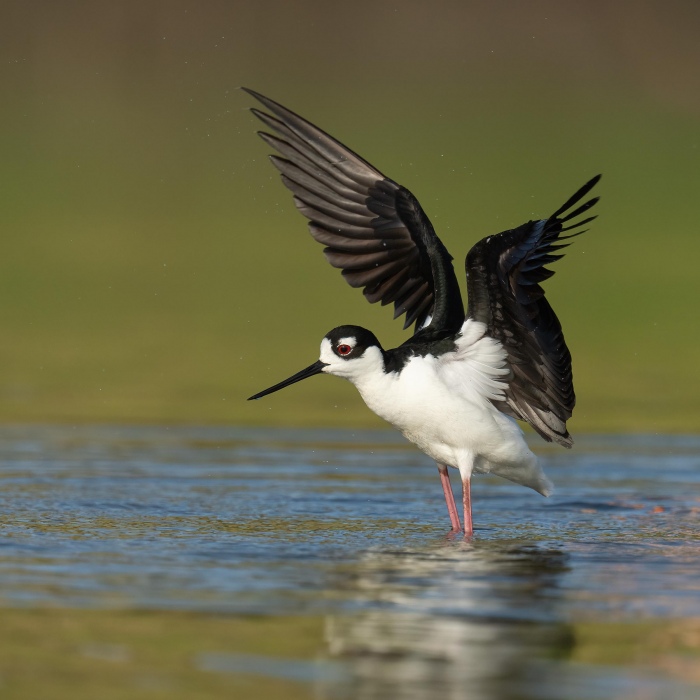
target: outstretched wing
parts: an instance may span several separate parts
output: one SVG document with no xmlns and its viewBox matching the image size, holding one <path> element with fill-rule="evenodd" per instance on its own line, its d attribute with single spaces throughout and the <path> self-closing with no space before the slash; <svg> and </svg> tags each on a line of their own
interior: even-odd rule
<svg viewBox="0 0 700 700">
<path fill-rule="evenodd" d="M 566 345 L 560 323 L 546 299 L 539 283 L 555 274 L 544 266 L 564 256 L 555 252 L 570 245 L 561 241 L 583 233 L 580 227 L 596 218 L 592 217 L 569 224 L 574 219 L 590 209 L 599 199 L 594 198 L 576 207 L 600 179 L 597 175 L 578 191 L 548 219 L 529 222 L 515 229 L 485 238 L 472 248 L 466 259 L 468 298 L 468 317 L 486 324 L 487 334 L 503 343 L 513 375 L 503 402 L 494 402 L 503 412 L 529 423 L 547 441 L 553 440 L 566 447 L 571 447 L 573 441 L 566 428 L 566 422 L 571 416 L 575 404 L 570 353 Z"/>
<path fill-rule="evenodd" d="M 281 174 L 283 183 L 292 191 L 297 208 L 310 220 L 309 227 L 312 237 L 325 246 L 324 253 L 331 265 L 342 270 L 342 275 L 351 286 L 364 288 L 363 293 L 370 303 L 394 304 L 394 318 L 406 314 L 404 329 L 415 322 L 417 331 L 430 319 L 430 330 L 452 330 L 460 327 L 464 314 L 460 292 L 449 255 L 415 197 L 406 189 L 384 175 L 355 153 L 309 122 L 268 98 L 244 88 L 250 94 L 263 104 L 272 114 L 253 109 L 253 113 L 277 135 L 259 132 L 264 141 L 281 154 L 270 158 Z"/>
</svg>

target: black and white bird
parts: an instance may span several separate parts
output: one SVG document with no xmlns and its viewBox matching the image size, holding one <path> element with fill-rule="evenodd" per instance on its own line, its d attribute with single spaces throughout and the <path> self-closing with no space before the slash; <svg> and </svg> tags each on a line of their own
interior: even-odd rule
<svg viewBox="0 0 700 700">
<path fill-rule="evenodd" d="M 575 403 L 570 355 L 559 322 L 539 284 L 554 274 L 546 266 L 562 257 L 563 240 L 583 233 L 581 227 L 596 217 L 575 221 L 597 202 L 597 197 L 581 203 L 601 177 L 592 178 L 550 216 L 482 239 L 467 253 L 466 264 L 468 303 L 466 315 L 451 258 L 414 195 L 319 128 L 279 104 L 251 90 L 246 90 L 270 112 L 251 110 L 274 133 L 258 132 L 265 142 L 281 154 L 270 156 L 299 209 L 308 219 L 312 237 L 324 246 L 325 256 L 351 286 L 361 288 L 369 303 L 394 304 L 394 318 L 405 315 L 404 329 L 415 323 L 415 333 L 397 348 L 385 350 L 371 331 L 350 325 L 336 327 L 323 338 L 318 361 L 289 378 L 249 398 L 255 400 L 315 374 L 332 374 L 352 381 L 369 408 L 392 425 L 437 463 L 453 531 L 462 530 L 449 479 L 448 466 L 459 470 L 463 487 L 464 535 L 473 535 L 470 482 L 473 473 L 492 473 L 549 496 L 553 489 L 515 419 L 529 423 L 542 438 L 569 448 L 574 444 L 566 426 Z"/>
</svg>

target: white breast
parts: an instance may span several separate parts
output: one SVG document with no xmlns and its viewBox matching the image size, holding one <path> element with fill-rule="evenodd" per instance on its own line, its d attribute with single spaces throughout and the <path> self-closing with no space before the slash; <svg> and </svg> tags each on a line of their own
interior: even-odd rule
<svg viewBox="0 0 700 700">
<path fill-rule="evenodd" d="M 400 372 L 386 373 L 381 369 L 351 378 L 368 407 L 403 433 L 405 437 L 438 462 L 459 468 L 464 473 L 471 473 L 472 469 L 495 473 L 541 491 L 548 487 L 546 481 L 517 424 L 493 405 L 492 400 L 502 399 L 510 372 L 505 363 L 505 352 L 498 342 L 484 335 L 485 325 L 469 320 L 464 325 L 455 351 L 437 357 L 430 355 L 412 357 Z"/>
<path fill-rule="evenodd" d="M 429 355 L 412 357 L 399 373 L 371 372 L 352 379 L 370 409 L 389 422 L 432 457 L 455 465 L 456 451 L 482 452 L 481 447 L 497 441 L 501 430 L 500 414 L 490 401 L 502 397 L 506 385 L 500 380 L 510 373 L 505 365 L 505 354 L 499 343 L 483 335 L 485 328 L 483 324 L 467 321 L 457 342 L 457 351 L 436 357 Z"/>
</svg>

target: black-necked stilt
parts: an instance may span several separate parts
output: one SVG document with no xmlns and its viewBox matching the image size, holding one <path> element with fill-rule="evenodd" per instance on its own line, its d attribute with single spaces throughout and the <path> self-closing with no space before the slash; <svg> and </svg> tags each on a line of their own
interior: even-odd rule
<svg viewBox="0 0 700 700">
<path fill-rule="evenodd" d="M 458 469 L 463 482 L 464 536 L 472 535 L 470 482 L 472 473 L 492 473 L 548 495 L 553 489 L 514 419 L 528 422 L 542 438 L 569 448 L 574 444 L 565 425 L 575 404 L 570 357 L 559 322 L 539 284 L 554 274 L 544 266 L 561 258 L 562 241 L 584 232 L 579 228 L 596 217 L 568 223 L 594 206 L 597 197 L 578 205 L 601 177 L 592 178 L 548 218 L 530 222 L 477 242 L 466 257 L 468 304 L 466 317 L 451 258 L 415 197 L 334 138 L 283 106 L 251 90 L 246 90 L 272 113 L 251 110 L 274 134 L 259 132 L 263 140 L 282 154 L 270 156 L 299 209 L 310 221 L 311 236 L 324 245 L 326 257 L 352 287 L 362 287 L 368 302 L 394 303 L 394 318 L 406 314 L 404 329 L 415 322 L 415 334 L 396 349 L 384 350 L 374 334 L 359 326 L 337 326 L 322 339 L 319 360 L 293 376 L 249 398 L 257 399 L 315 374 L 324 373 L 346 378 L 356 386 L 367 406 L 437 462 L 453 531 L 462 530 L 449 480 L 448 465 Z"/>
</svg>

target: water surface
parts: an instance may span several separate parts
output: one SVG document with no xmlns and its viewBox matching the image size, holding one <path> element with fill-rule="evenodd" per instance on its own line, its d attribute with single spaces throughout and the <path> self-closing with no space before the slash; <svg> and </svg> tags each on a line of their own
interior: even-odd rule
<svg viewBox="0 0 700 700">
<path fill-rule="evenodd" d="M 393 432 L 321 431 L 163 427 L 36 427 L 3 428 L 0 432 L 0 597 L 5 623 L 0 645 L 26 660 L 36 657 L 36 644 L 54 644 L 43 656 L 44 679 L 69 697 L 100 691 L 108 673 L 115 696 L 148 697 L 159 688 L 175 698 L 197 690 L 202 696 L 352 698 L 635 698 L 700 697 L 700 437 L 586 437 L 571 452 L 538 444 L 547 472 L 558 490 L 550 499 L 500 479 L 475 476 L 473 491 L 476 537 L 469 543 L 448 536 L 449 526 L 436 468 Z M 42 692 L 41 680 L 15 660 L 0 662 L 0 677 L 17 696 Z M 59 670 L 73 667 L 73 675 L 64 678 Z"/>
</svg>

